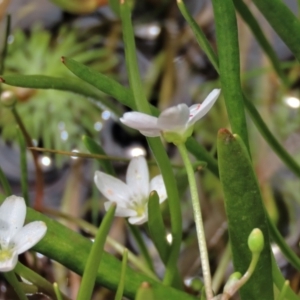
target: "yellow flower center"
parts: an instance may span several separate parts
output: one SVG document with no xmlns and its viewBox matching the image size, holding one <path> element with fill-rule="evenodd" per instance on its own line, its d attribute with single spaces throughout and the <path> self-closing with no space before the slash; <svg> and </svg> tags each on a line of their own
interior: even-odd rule
<svg viewBox="0 0 300 300">
<path fill-rule="evenodd" d="M 145 210 L 144 206 L 140 205 L 135 207 L 135 211 L 136 211 L 138 216 L 142 216 L 144 214 Z"/>
<path fill-rule="evenodd" d="M 9 249 L 2 249 L 4 250 L 0 250 L 0 261 L 5 261 L 9 260 L 12 256 L 12 251 Z"/>
</svg>

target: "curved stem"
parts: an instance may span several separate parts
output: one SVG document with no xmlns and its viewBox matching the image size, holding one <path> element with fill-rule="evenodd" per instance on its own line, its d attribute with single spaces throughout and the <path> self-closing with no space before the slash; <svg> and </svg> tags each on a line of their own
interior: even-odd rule
<svg viewBox="0 0 300 300">
<path fill-rule="evenodd" d="M 200 252 L 200 256 L 202 267 L 206 296 L 207 300 L 213 299 L 213 294 L 211 284 L 211 277 L 210 270 L 209 261 L 205 236 L 202 217 L 197 187 L 193 169 L 192 165 L 189 159 L 187 150 L 185 144 L 181 144 L 177 145 L 187 171 L 188 178 L 190 189 L 194 214 L 194 220 L 195 220 L 197 236 L 198 240 L 198 244 Z"/>
<path fill-rule="evenodd" d="M 28 300 L 28 299 L 21 287 L 20 283 L 17 278 L 14 272 L 15 271 L 12 271 L 4 273 L 4 276 L 5 278 L 14 290 L 18 296 L 20 300 Z"/>
</svg>

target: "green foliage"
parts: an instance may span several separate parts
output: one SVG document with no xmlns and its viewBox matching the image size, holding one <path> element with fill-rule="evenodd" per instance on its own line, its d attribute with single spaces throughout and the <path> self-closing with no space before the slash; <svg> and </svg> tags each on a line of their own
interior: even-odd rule
<svg viewBox="0 0 300 300">
<path fill-rule="evenodd" d="M 44 147 L 69 150 L 74 147 L 80 147 L 79 139 L 84 133 L 96 137 L 98 132 L 94 129 L 94 124 L 101 121 L 101 107 L 93 101 L 86 101 L 85 97 L 73 93 L 54 90 L 38 90 L 30 88 L 15 88 L 9 87 L 16 95 L 19 101 L 17 108 L 30 135 L 37 140 L 42 140 Z M 36 25 L 28 36 L 20 30 L 16 30 L 13 34 L 13 41 L 8 47 L 8 52 L 5 64 L 5 74 L 12 75 L 19 76 L 19 74 L 51 76 L 59 77 L 60 84 L 69 78 L 71 83 L 75 80 L 61 63 L 60 58 L 63 54 L 71 56 L 81 62 L 91 65 L 99 71 L 107 73 L 116 63 L 116 57 L 104 49 L 92 49 L 93 44 L 97 41 L 99 37 L 82 38 L 73 30 L 63 26 L 53 39 L 51 33 Z M 16 135 L 14 118 L 8 109 L 1 107 L 0 114 L 0 125 L 3 129 L 2 138 L 12 140 Z M 85 90 L 92 92 L 84 95 L 85 96 L 106 100 L 107 96 L 92 91 L 90 87 L 86 85 Z M 73 85 L 76 93 L 82 84 Z M 20 86 L 22 78 L 16 80 Z M 67 85 L 63 84 L 65 91 Z M 55 81 L 53 87 L 55 88 Z"/>
<path fill-rule="evenodd" d="M 265 212 L 256 177 L 254 173 L 248 153 L 243 143 L 239 137 L 226 130 L 220 130 L 218 136 L 218 158 L 220 173 L 220 177 L 224 192 L 226 213 L 228 218 L 228 226 L 232 252 L 235 271 L 239 272 L 243 274 L 247 269 L 251 259 L 251 255 L 247 243 L 248 236 L 254 228 L 258 228 L 262 231 L 265 241 L 265 245 L 254 273 L 250 279 L 240 290 L 241 299 L 250 300 L 263 299 L 267 300 L 274 299 L 273 293 L 273 289 L 271 261 L 271 254 L 269 234 Z"/>
</svg>

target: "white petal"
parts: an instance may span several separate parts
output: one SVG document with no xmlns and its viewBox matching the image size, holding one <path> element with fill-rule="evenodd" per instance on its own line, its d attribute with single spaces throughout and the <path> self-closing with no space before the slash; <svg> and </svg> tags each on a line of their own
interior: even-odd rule
<svg viewBox="0 0 300 300">
<path fill-rule="evenodd" d="M 24 226 L 14 237 L 11 242 L 15 244 L 15 248 L 18 254 L 20 254 L 26 251 L 31 248 L 36 244 L 45 236 L 47 229 L 47 227 L 45 223 L 41 221 L 34 221 Z"/>
<path fill-rule="evenodd" d="M 8 272 L 14 269 L 16 265 L 18 260 L 18 256 L 16 252 L 14 251 L 9 259 L 0 261 L 0 272 Z"/>
<path fill-rule="evenodd" d="M 146 160 L 144 156 L 137 156 L 139 157 L 134 157 L 130 162 L 127 170 L 126 177 L 126 182 L 131 191 L 132 194 L 135 195 L 134 199 L 140 199 L 142 200 L 148 197 L 149 193 L 149 175 L 148 166 Z"/>
<path fill-rule="evenodd" d="M 159 197 L 160 203 L 162 203 L 165 199 L 166 201 L 167 195 L 167 191 L 166 193 L 165 185 L 163 180 L 162 175 L 158 175 L 153 178 L 150 183 L 150 192 L 154 190 L 156 191 Z"/>
<path fill-rule="evenodd" d="M 127 126 L 135 129 L 140 131 L 143 135 L 151 137 L 158 136 L 160 135 L 160 131 L 158 127 L 157 126 L 157 118 L 143 113 L 137 112 L 128 112 L 124 114 L 122 118 L 120 118 L 120 121 Z"/>
<path fill-rule="evenodd" d="M 115 213 L 115 216 L 122 217 L 127 217 L 136 216 L 137 214 L 137 212 L 131 209 L 126 208 L 119 205 L 117 205 Z M 109 201 L 104 203 L 105 210 L 108 211 L 113 202 L 112 202 Z"/>
<path fill-rule="evenodd" d="M 102 194 L 109 200 L 118 204 L 120 204 L 124 206 L 129 200 L 131 196 L 130 190 L 126 184 L 120 180 L 114 177 L 99 171 L 95 171 L 94 181 L 96 185 Z"/>
<path fill-rule="evenodd" d="M 2 247 L 7 245 L 12 237 L 21 229 L 24 223 L 26 214 L 26 207 L 24 199 L 22 197 L 18 197 L 13 195 L 14 196 L 7 197 L 3 203 L 0 208 L 0 242 Z"/>
<path fill-rule="evenodd" d="M 128 219 L 129 223 L 133 224 L 138 225 L 142 224 L 148 221 L 148 216 L 145 214 L 141 215 L 143 216 L 131 217 Z"/>
<path fill-rule="evenodd" d="M 179 104 L 179 105 L 172 107 L 169 108 L 163 111 L 160 115 L 157 122 L 158 127 L 163 131 L 170 131 L 179 129 L 184 128 L 189 119 L 189 114 L 190 114 L 188 106 L 185 104 Z"/>
<path fill-rule="evenodd" d="M 192 125 L 193 124 L 205 115 L 211 108 L 217 99 L 220 94 L 221 90 L 219 89 L 214 89 L 206 98 L 203 102 L 202 104 L 196 104 L 190 107 L 190 118 L 188 124 L 188 125 Z"/>
</svg>

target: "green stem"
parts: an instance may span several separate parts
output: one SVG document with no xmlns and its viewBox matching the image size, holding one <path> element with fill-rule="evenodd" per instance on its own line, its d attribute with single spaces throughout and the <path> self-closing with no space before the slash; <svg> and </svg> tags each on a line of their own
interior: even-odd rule
<svg viewBox="0 0 300 300">
<path fill-rule="evenodd" d="M 27 163 L 26 150 L 26 146 L 25 139 L 19 129 L 18 132 L 18 137 L 20 149 L 20 156 L 21 176 L 21 180 L 22 194 L 24 199 L 27 206 L 29 206 L 29 201 L 28 182 Z"/>
<path fill-rule="evenodd" d="M 4 273 L 4 276 L 5 278 L 14 290 L 18 296 L 20 300 L 28 300 L 28 299 L 23 290 L 14 272 L 15 271 L 12 271 Z"/>
<path fill-rule="evenodd" d="M 44 183 L 43 177 L 43 172 L 40 165 L 38 161 L 38 154 L 35 150 L 31 150 L 34 162 L 36 174 L 36 190 L 35 203 L 34 205 L 37 210 L 41 210 L 42 206 L 43 193 Z M 14 106 L 11 110 L 16 121 L 25 139 L 27 146 L 32 148 L 34 146 L 32 140 L 32 139 L 26 129 L 22 120 L 17 111 L 15 107 Z"/>
<path fill-rule="evenodd" d="M 187 150 L 185 144 L 179 144 L 177 146 L 182 157 L 184 164 L 186 168 L 189 182 L 193 208 L 197 235 L 199 248 L 200 252 L 200 256 L 202 267 L 206 296 L 207 300 L 213 299 L 213 294 L 211 284 L 211 277 L 210 270 L 209 261 L 206 242 L 201 211 L 198 193 L 196 182 L 192 165 L 189 159 Z"/>
<path fill-rule="evenodd" d="M 235 286 L 234 290 L 232 291 L 231 296 L 239 289 L 249 280 L 255 269 L 257 264 L 260 257 L 260 253 L 252 253 L 252 258 L 249 267 L 245 273 Z"/>
<path fill-rule="evenodd" d="M 164 278 L 164 285 L 174 285 L 175 276 L 177 267 L 177 260 L 179 255 L 182 235 L 182 223 L 181 210 L 179 196 L 175 179 L 172 169 L 170 161 L 162 144 L 159 138 L 146 138 L 159 167 L 165 184 L 168 197 L 170 211 L 172 232 L 173 240 Z M 121 0 L 120 5 L 120 12 L 122 21 L 123 37 L 125 48 L 125 55 L 129 80 L 134 100 L 134 104 L 130 107 L 144 113 L 151 114 L 151 108 L 146 98 L 144 89 L 139 72 L 136 55 L 136 50 L 132 25 L 130 17 L 130 10 L 127 1 Z"/>
<path fill-rule="evenodd" d="M 218 265 L 216 270 L 213 276 L 212 283 L 212 287 L 213 291 L 217 292 L 220 288 L 224 280 L 224 275 L 226 274 L 226 270 L 231 259 L 231 256 L 230 243 L 228 242 L 224 251 L 222 254 L 222 256 L 220 262 L 218 262 Z"/>
<path fill-rule="evenodd" d="M 128 225 L 130 230 L 134 237 L 140 251 L 146 263 L 148 268 L 153 272 L 154 272 L 154 268 L 152 260 L 147 247 L 143 239 L 141 232 L 138 228 L 137 226 L 131 225 L 128 221 Z"/>
<path fill-rule="evenodd" d="M 38 291 L 48 295 L 51 297 L 55 297 L 55 293 L 52 284 L 40 275 L 29 268 L 28 268 L 19 262 L 18 262 L 15 268 L 15 272 L 19 275 L 38 287 Z M 63 300 L 68 300 L 69 298 L 64 295 L 63 296 Z"/>
</svg>

